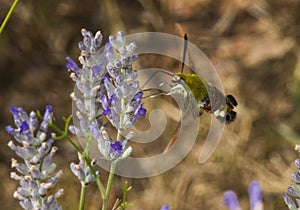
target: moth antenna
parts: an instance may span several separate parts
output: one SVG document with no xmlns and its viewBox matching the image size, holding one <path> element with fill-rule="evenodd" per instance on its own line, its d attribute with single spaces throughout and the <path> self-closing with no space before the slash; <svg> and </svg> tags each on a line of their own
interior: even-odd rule
<svg viewBox="0 0 300 210">
<path fill-rule="evenodd" d="M 153 73 L 149 79 L 145 82 L 141 88 L 143 91 L 143 87 L 152 80 L 154 76 L 158 73 L 163 73 L 168 75 L 172 77 L 174 76 L 170 71 L 170 73 L 160 70 L 161 71 L 157 71 Z"/>
<path fill-rule="evenodd" d="M 162 92 L 154 94 L 148 95 L 149 96 L 144 96 L 143 99 L 150 98 L 152 98 L 163 95 L 170 95 L 170 93 L 168 92 L 163 92 L 162 90 Z M 166 82 L 161 82 L 163 83 L 159 84 L 159 87 L 163 87 L 162 86 L 167 84 L 168 85 L 172 88 L 173 86 L 169 83 L 165 81 Z M 154 90 L 151 88 L 149 89 L 144 89 L 143 92 L 148 91 Z"/>
<path fill-rule="evenodd" d="M 187 50 L 188 40 L 186 32 L 184 35 L 184 44 L 183 53 L 182 60 L 181 73 L 183 73 L 184 68 L 185 64 L 186 54 L 187 54 Z"/>
<path fill-rule="evenodd" d="M 167 92 L 160 92 L 162 93 L 153 94 L 146 96 L 145 95 L 142 99 L 152 98 L 163 95 L 167 95 Z"/>
</svg>

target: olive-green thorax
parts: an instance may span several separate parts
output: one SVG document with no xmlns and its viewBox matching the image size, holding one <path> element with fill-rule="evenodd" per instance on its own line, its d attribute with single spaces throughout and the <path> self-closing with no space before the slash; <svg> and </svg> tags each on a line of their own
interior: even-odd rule
<svg viewBox="0 0 300 210">
<path fill-rule="evenodd" d="M 200 108 L 206 111 L 214 114 L 220 121 L 228 123 L 232 122 L 236 116 L 236 112 L 232 110 L 238 105 L 235 99 L 232 95 L 228 95 L 224 96 L 221 91 L 211 85 L 205 83 L 201 79 L 197 74 L 193 73 L 188 74 L 178 73 L 178 77 L 189 87 L 195 98 Z"/>
</svg>

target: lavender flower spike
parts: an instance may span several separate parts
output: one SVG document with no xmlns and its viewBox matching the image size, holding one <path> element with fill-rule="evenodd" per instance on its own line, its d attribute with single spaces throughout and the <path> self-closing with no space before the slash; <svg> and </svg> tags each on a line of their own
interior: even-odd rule
<svg viewBox="0 0 300 210">
<path fill-rule="evenodd" d="M 132 64 L 137 58 L 137 54 L 133 53 L 136 47 L 136 44 L 132 42 L 127 45 L 124 40 L 124 34 L 119 31 L 117 38 L 110 36 L 109 41 L 107 45 L 108 51 L 106 55 L 108 62 L 106 68 L 109 76 L 103 78 L 103 83 L 105 88 L 101 93 L 102 98 L 101 103 L 110 102 L 103 106 L 107 108 L 105 113 L 107 118 L 115 128 L 121 131 L 127 129 L 135 124 L 136 120 L 141 117 L 145 116 L 146 112 L 141 101 L 143 93 L 139 89 L 139 83 L 137 80 L 137 71 L 133 70 Z M 103 101 L 105 94 L 110 100 Z"/>
<path fill-rule="evenodd" d="M 56 164 L 52 162 L 52 158 L 58 148 L 53 146 L 53 139 L 46 140 L 48 126 L 52 118 L 52 106 L 47 105 L 43 120 L 38 128 L 39 123 L 35 112 L 31 112 L 29 116 L 21 107 L 12 106 L 11 111 L 13 115 L 16 128 L 9 126 L 6 127 L 6 131 L 14 137 L 18 145 L 15 145 L 11 140 L 8 145 L 18 156 L 24 160 L 24 163 L 18 163 L 16 159 L 12 159 L 12 168 L 16 168 L 19 175 L 15 172 L 11 172 L 11 178 L 19 181 L 20 186 L 14 193 L 14 197 L 18 199 L 22 208 L 25 209 L 49 209 L 58 210 L 62 209 L 57 202 L 57 198 L 63 194 L 63 189 L 59 189 L 54 195 L 48 195 L 48 193 L 55 185 L 58 179 L 62 175 L 62 171 L 59 171 L 52 175 L 56 167 Z"/>
<path fill-rule="evenodd" d="M 81 133 L 83 134 L 87 132 L 87 125 L 92 122 L 98 117 L 101 112 L 97 106 L 96 98 L 98 97 L 99 90 L 101 87 L 101 81 L 106 73 L 106 67 L 105 65 L 106 61 L 105 54 L 101 48 L 102 36 L 99 30 L 94 37 L 90 31 L 82 28 L 81 32 L 83 36 L 83 41 L 79 43 L 79 48 L 81 49 L 81 53 L 79 57 L 79 60 L 83 67 L 79 68 L 75 62 L 69 57 L 66 58 L 67 62 L 66 67 L 71 72 L 70 77 L 75 83 L 75 91 L 70 95 L 76 107 L 79 112 L 76 113 L 79 120 L 81 121 L 85 121 L 85 123 L 81 123 L 81 127 L 76 127 L 75 131 L 77 135 Z"/>
<path fill-rule="evenodd" d="M 134 52 L 137 44 L 133 43 L 126 44 L 123 33 L 119 31 L 117 38 L 110 36 L 105 48 L 107 61 L 106 68 L 108 74 L 102 78 L 104 88 L 100 90 L 100 96 L 99 101 L 103 110 L 102 114 L 109 120 L 113 127 L 117 128 L 118 134 L 117 138 L 114 142 L 109 138 L 106 131 L 101 130 L 97 133 L 94 126 L 93 131 L 94 137 L 98 142 L 98 146 L 99 150 L 105 157 L 113 160 L 126 157 L 130 155 L 132 148 L 127 146 L 127 140 L 122 140 L 121 137 L 124 131 L 134 125 L 137 120 L 146 115 L 146 109 L 144 109 L 141 101 L 143 94 L 140 90 L 138 81 L 137 80 L 137 71 L 133 69 L 132 64 L 137 59 L 137 55 Z"/>
<path fill-rule="evenodd" d="M 142 99 L 143 93 L 140 89 L 137 79 L 137 71 L 133 69 L 132 64 L 137 58 L 137 54 L 135 54 L 136 45 L 134 42 L 127 44 L 123 33 L 119 32 L 117 37 L 110 36 L 108 42 L 101 48 L 102 35 L 99 31 L 94 35 L 86 29 L 82 29 L 83 41 L 78 44 L 81 51 L 79 60 L 82 65 L 81 69 L 71 58 L 67 57 L 67 67 L 71 72 L 70 76 L 76 84 L 75 90 L 71 95 L 76 109 L 77 125 L 70 127 L 70 131 L 87 139 L 92 135 L 94 139 L 98 141 L 98 148 L 101 154 L 107 159 L 114 160 L 124 158 L 130 155 L 132 148 L 127 146 L 127 142 L 128 138 L 122 138 L 124 131 L 134 125 L 137 120 L 146 115 L 146 110 L 143 106 Z M 113 140 L 109 137 L 107 130 L 107 126 L 103 125 L 104 120 L 98 120 L 106 118 L 117 131 L 117 138 Z"/>
</svg>

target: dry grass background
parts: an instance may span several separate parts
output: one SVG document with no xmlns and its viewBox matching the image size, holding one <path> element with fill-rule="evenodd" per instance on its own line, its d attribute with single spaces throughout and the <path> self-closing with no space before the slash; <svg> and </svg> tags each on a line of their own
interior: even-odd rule
<svg viewBox="0 0 300 210">
<path fill-rule="evenodd" d="M 179 24 L 188 33 L 190 41 L 199 46 L 214 64 L 222 80 L 226 92 L 234 94 L 239 102 L 237 118 L 235 122 L 227 126 L 218 149 L 204 165 L 198 165 L 198 155 L 209 125 L 209 116 L 204 115 L 201 125 L 201 134 L 189 155 L 173 169 L 162 175 L 145 179 L 128 179 L 133 188 L 129 195 L 129 201 L 135 204 L 131 209 L 141 209 L 145 210 L 158 209 L 162 204 L 169 203 L 172 209 L 180 210 L 209 209 L 226 209 L 223 205 L 223 192 L 228 189 L 235 190 L 244 209 L 248 208 L 247 185 L 254 179 L 260 182 L 264 192 L 265 209 L 287 209 L 282 200 L 282 194 L 291 182 L 290 175 L 295 169 L 293 162 L 297 155 L 293 147 L 299 140 L 300 120 L 299 116 L 300 58 L 299 42 L 300 4 L 299 0 L 190 0 L 186 1 L 176 0 L 153 1 L 149 0 L 94 0 L 40 1 L 29 0 L 20 2 L 0 39 L 0 137 L 1 141 L 0 152 L 0 209 L 20 209 L 17 201 L 11 197 L 18 184 L 9 179 L 10 159 L 13 155 L 6 145 L 11 138 L 4 132 L 4 126 L 11 123 L 9 109 L 10 105 L 24 106 L 26 110 L 42 110 L 47 103 L 53 104 L 57 120 L 71 113 L 71 102 L 69 95 L 73 88 L 73 84 L 68 77 L 65 67 L 65 56 L 70 55 L 73 59 L 78 56 L 77 42 L 81 40 L 80 29 L 84 27 L 94 32 L 100 29 L 105 37 L 121 29 L 129 33 L 155 31 L 177 34 L 175 23 Z M 60 149 L 56 157 L 59 167 L 64 167 L 64 176 L 58 185 L 65 188 L 64 198 L 59 200 L 64 209 L 76 209 L 79 197 L 79 183 L 70 173 L 68 164 L 76 159 L 76 154 L 66 142 L 57 142 Z M 86 209 L 100 209 L 101 200 L 95 187 L 89 187 Z M 120 189 L 125 178 L 117 177 L 113 188 L 114 198 L 121 196 Z M 13 1 L 1 0 L 0 7 L 0 17 L 3 19 Z M 162 67 L 174 70 L 179 69 L 167 60 Z M 102 180 L 106 179 L 106 172 L 102 172 Z M 162 63 L 153 59 L 151 64 Z"/>
</svg>

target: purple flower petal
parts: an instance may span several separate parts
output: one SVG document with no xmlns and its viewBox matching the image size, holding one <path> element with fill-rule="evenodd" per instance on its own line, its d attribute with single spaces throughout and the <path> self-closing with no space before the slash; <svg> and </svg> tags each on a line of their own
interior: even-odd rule
<svg viewBox="0 0 300 210">
<path fill-rule="evenodd" d="M 27 121 L 23 121 L 20 127 L 20 133 L 26 133 L 26 131 L 28 131 L 30 127 L 29 126 L 28 122 Z"/>
<path fill-rule="evenodd" d="M 67 63 L 66 62 L 66 67 L 67 69 L 72 71 L 76 73 L 80 72 L 79 71 L 78 65 L 69 57 L 66 57 Z"/>
<path fill-rule="evenodd" d="M 108 103 L 110 104 L 116 101 L 117 100 L 117 96 L 114 94 L 109 98 Z"/>
<path fill-rule="evenodd" d="M 47 132 L 47 129 L 50 122 L 52 118 L 53 113 L 52 112 L 52 106 L 50 105 L 48 105 L 44 108 L 46 109 L 43 117 L 43 122 L 41 123 L 40 130 L 43 132 Z"/>
<path fill-rule="evenodd" d="M 16 135 L 16 131 L 15 130 L 12 126 L 9 125 L 5 127 L 7 133 L 8 133 L 14 136 Z"/>
<path fill-rule="evenodd" d="M 52 116 L 52 106 L 50 105 L 46 105 L 45 110 L 46 108 L 45 112 L 43 120 L 44 118 L 44 120 L 49 122 L 51 120 Z"/>
<path fill-rule="evenodd" d="M 146 113 L 146 108 L 145 110 L 142 106 L 144 105 L 142 104 L 141 103 L 134 113 L 134 118 L 137 119 L 141 117 L 145 117 Z"/>
<path fill-rule="evenodd" d="M 103 111 L 103 115 L 107 115 L 111 114 L 111 110 L 109 106 L 109 104 L 107 100 L 107 97 L 103 94 L 101 94 L 100 99 L 102 105 Z"/>
<path fill-rule="evenodd" d="M 110 152 L 113 156 L 117 155 L 115 156 L 120 157 L 122 153 L 123 148 L 122 146 L 122 142 L 118 141 L 114 141 L 116 142 L 110 144 Z"/>
<path fill-rule="evenodd" d="M 92 73 L 93 77 L 96 77 L 100 75 L 100 66 L 97 64 L 93 66 L 91 70 L 92 70 Z"/>
<path fill-rule="evenodd" d="M 11 106 L 10 110 L 14 117 L 16 117 L 20 114 L 19 113 L 23 111 L 23 109 L 21 107 Z"/>
</svg>

